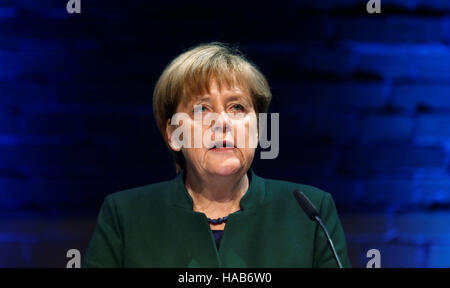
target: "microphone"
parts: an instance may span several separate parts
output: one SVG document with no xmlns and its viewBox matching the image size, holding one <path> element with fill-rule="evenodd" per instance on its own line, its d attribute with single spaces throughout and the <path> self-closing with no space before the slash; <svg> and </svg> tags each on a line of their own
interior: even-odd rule
<svg viewBox="0 0 450 288">
<path fill-rule="evenodd" d="M 313 204 L 300 190 L 297 189 L 293 192 L 295 197 L 299 204 L 310 219 L 317 222 L 322 229 L 325 234 L 328 241 L 328 244 L 333 253 L 335 259 L 340 269 L 342 266 L 339 258 L 336 252 L 332 239 L 331 239 L 327 230 L 320 217 L 320 215 L 316 208 Z"/>
</svg>

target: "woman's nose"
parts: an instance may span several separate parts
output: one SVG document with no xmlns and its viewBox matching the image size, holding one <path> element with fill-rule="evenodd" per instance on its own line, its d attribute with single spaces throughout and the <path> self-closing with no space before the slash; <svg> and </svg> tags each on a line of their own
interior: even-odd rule
<svg viewBox="0 0 450 288">
<path fill-rule="evenodd" d="M 216 113 L 216 115 L 214 119 L 214 123 L 212 127 L 212 130 L 215 132 L 221 132 L 225 133 L 231 130 L 232 126 L 231 120 L 229 116 L 224 112 L 220 112 L 222 113 Z M 217 131 L 217 130 L 221 130 L 222 131 Z"/>
</svg>

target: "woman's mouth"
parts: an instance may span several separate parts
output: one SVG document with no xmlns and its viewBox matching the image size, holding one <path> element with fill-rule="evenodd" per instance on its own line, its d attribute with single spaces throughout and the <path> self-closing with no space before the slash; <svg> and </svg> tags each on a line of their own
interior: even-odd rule
<svg viewBox="0 0 450 288">
<path fill-rule="evenodd" d="M 218 141 L 213 144 L 213 145 L 209 150 L 216 152 L 225 152 L 232 151 L 236 148 L 233 143 L 232 143 L 228 141 Z"/>
<path fill-rule="evenodd" d="M 234 147 L 219 147 L 215 148 L 211 148 L 210 150 L 216 152 L 223 152 L 232 151 L 236 148 Z"/>
</svg>

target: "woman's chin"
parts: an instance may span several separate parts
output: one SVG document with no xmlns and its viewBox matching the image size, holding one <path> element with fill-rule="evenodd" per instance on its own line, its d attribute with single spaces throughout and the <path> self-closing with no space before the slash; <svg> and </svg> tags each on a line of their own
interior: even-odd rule
<svg viewBox="0 0 450 288">
<path fill-rule="evenodd" d="M 215 165 L 209 169 L 208 169 L 211 174 L 214 174 L 220 176 L 229 176 L 233 175 L 237 173 L 243 168 L 242 165 L 236 163 L 234 164 L 228 163 L 230 164 L 224 165 Z"/>
</svg>

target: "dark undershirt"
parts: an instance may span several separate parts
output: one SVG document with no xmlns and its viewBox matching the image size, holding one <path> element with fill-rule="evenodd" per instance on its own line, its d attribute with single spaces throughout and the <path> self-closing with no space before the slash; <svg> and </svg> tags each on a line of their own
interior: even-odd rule
<svg viewBox="0 0 450 288">
<path fill-rule="evenodd" d="M 224 231 L 225 230 L 212 230 L 215 240 L 217 248 L 218 251 L 220 247 L 220 242 L 222 238 Z"/>
</svg>

